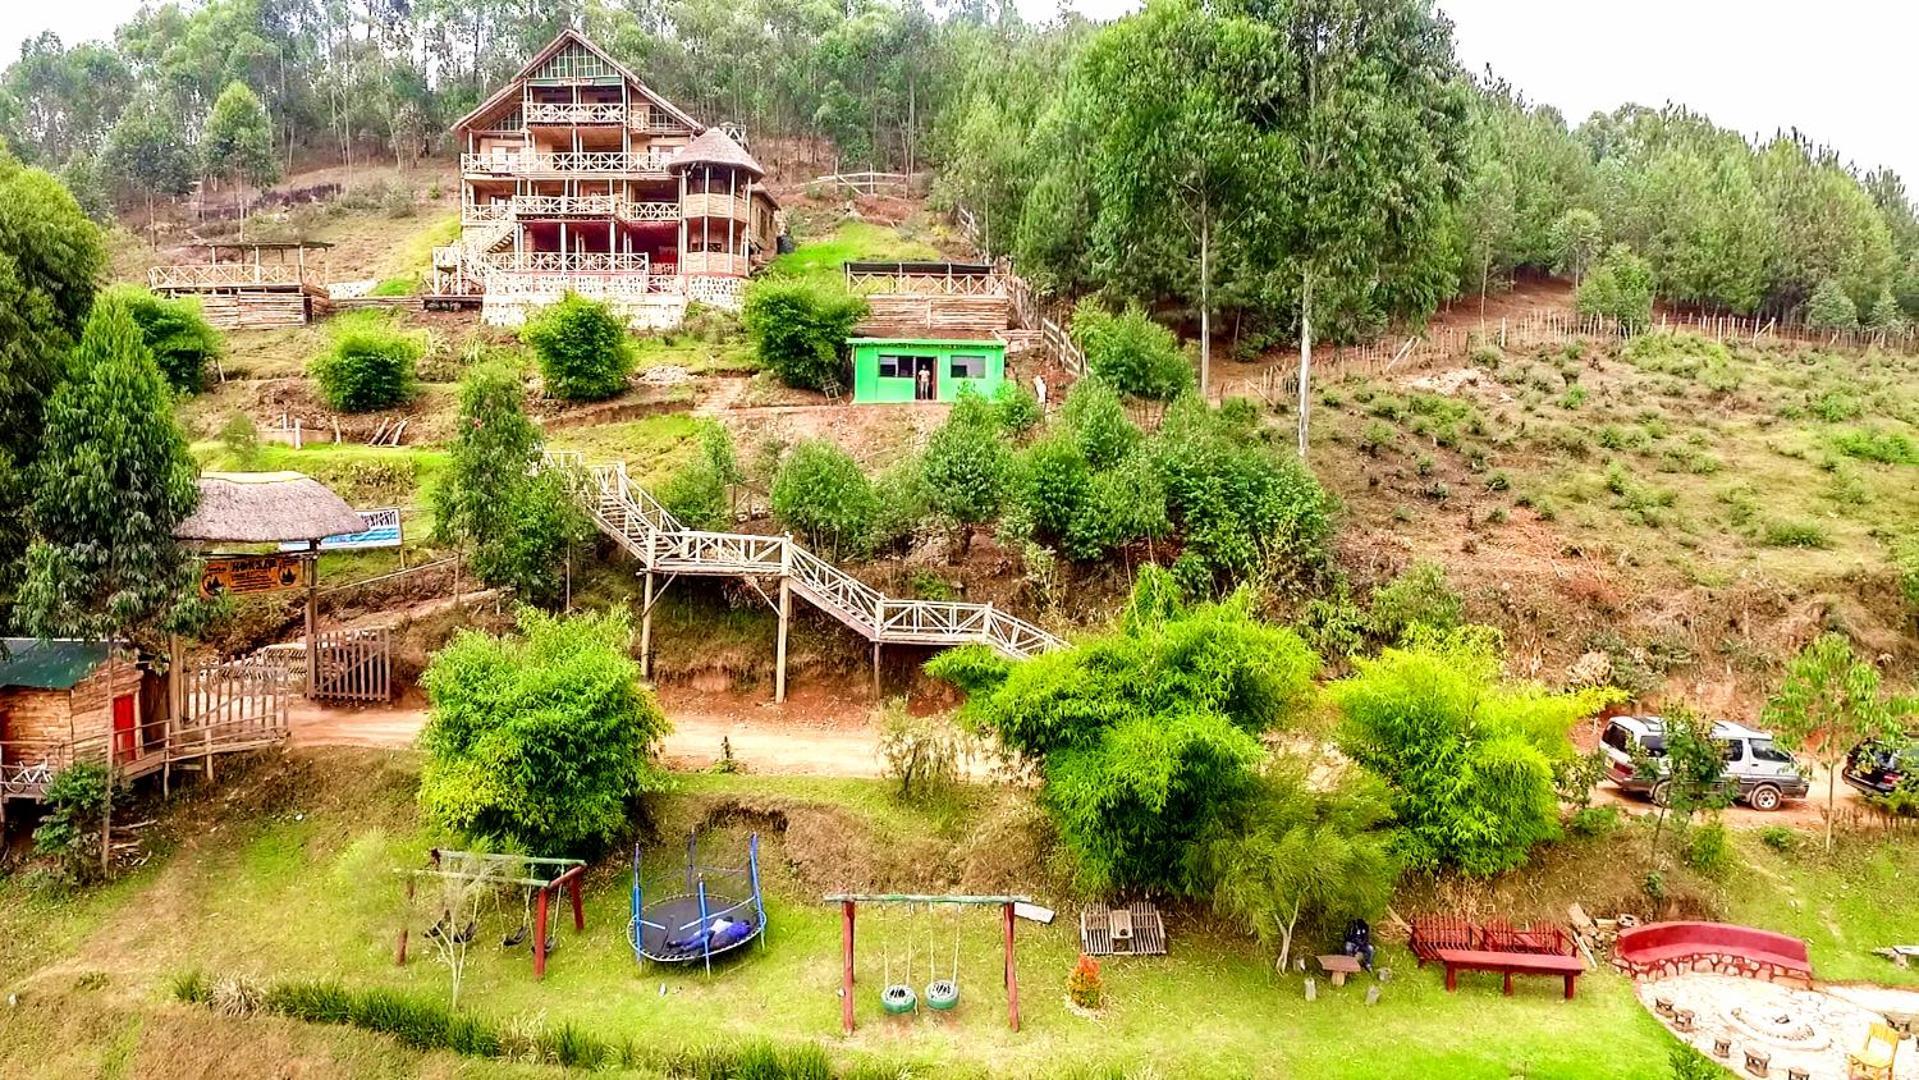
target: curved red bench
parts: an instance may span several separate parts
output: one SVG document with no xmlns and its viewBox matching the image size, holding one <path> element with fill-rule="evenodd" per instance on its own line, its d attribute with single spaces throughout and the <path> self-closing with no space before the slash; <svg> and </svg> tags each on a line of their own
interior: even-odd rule
<svg viewBox="0 0 1919 1080">
<path fill-rule="evenodd" d="M 1704 922 L 1660 922 L 1620 932 L 1613 951 L 1613 964 L 1637 980 L 1657 979 L 1686 971 L 1707 971 L 1767 980 L 1810 983 L 1811 970 L 1805 941 L 1787 935 L 1731 924 Z"/>
</svg>

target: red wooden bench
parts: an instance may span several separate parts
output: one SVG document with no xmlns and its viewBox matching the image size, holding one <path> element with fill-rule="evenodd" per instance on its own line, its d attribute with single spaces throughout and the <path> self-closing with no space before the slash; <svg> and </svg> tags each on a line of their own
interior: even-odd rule
<svg viewBox="0 0 1919 1080">
<path fill-rule="evenodd" d="M 1445 984 L 1448 991 L 1457 990 L 1457 971 L 1470 970 L 1497 972 L 1503 974 L 1503 993 L 1510 997 L 1513 993 L 1513 978 L 1514 974 L 1537 975 L 1556 975 L 1563 978 L 1565 999 L 1574 998 L 1576 978 L 1585 971 L 1584 962 L 1579 957 L 1543 953 L 1521 952 L 1500 952 L 1477 949 L 1440 948 L 1434 957 L 1445 966 Z"/>
<path fill-rule="evenodd" d="M 1470 950 L 1480 948 L 1482 935 L 1478 927 L 1469 921 L 1455 916 L 1421 915 L 1412 919 L 1409 946 L 1420 966 L 1436 958 L 1440 949 L 1457 949 Z"/>
</svg>

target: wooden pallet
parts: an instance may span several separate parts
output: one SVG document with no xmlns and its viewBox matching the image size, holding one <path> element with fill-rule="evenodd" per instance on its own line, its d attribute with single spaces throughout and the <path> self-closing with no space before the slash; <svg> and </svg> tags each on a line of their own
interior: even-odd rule
<svg viewBox="0 0 1919 1080">
<path fill-rule="evenodd" d="M 1090 903 L 1082 909 L 1080 917 L 1082 951 L 1093 956 L 1120 955 L 1165 955 L 1167 950 L 1165 932 L 1161 915 L 1153 904 L 1141 901 L 1119 908 L 1112 908 L 1103 903 Z"/>
</svg>

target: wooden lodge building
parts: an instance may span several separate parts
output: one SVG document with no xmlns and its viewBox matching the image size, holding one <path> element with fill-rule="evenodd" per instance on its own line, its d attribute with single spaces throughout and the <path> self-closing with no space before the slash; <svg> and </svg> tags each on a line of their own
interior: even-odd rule
<svg viewBox="0 0 1919 1080">
<path fill-rule="evenodd" d="M 774 253 L 779 229 L 778 205 L 762 183 L 764 171 L 734 134 L 703 124 L 646 86 L 640 78 L 578 32 L 568 28 L 454 127 L 460 153 L 462 234 L 459 243 L 435 250 L 432 303 L 479 301 L 484 321 L 511 326 L 568 291 L 613 304 L 637 329 L 677 326 L 690 300 L 737 310 L 745 279 L 756 263 Z"/>
<path fill-rule="evenodd" d="M 197 298 L 206 321 L 219 329 L 262 329 L 305 325 L 328 298 L 325 282 L 325 251 L 331 246 L 314 240 L 280 243 L 208 242 L 192 245 L 205 253 L 205 258 L 152 267 L 148 275 L 149 288 L 157 294 L 172 297 L 189 296 Z"/>
</svg>

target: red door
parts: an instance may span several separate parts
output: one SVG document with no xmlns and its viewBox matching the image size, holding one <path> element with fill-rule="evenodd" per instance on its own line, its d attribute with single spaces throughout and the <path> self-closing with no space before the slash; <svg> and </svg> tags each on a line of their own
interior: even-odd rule
<svg viewBox="0 0 1919 1080">
<path fill-rule="evenodd" d="M 116 760 L 128 760 L 137 755 L 137 744 L 135 695 L 124 695 L 114 699 L 113 716 L 114 743 Z"/>
</svg>

